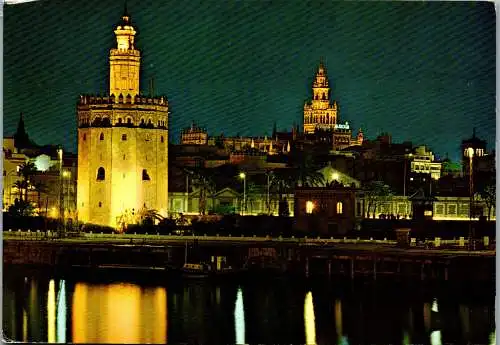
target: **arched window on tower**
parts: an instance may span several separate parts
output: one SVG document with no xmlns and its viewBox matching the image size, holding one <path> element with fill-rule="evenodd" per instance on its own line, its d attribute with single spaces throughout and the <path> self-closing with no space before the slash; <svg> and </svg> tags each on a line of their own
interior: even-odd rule
<svg viewBox="0 0 500 345">
<path fill-rule="evenodd" d="M 149 175 L 148 174 L 146 169 L 143 169 L 142 172 L 142 180 L 145 181 L 149 181 L 150 179 Z"/>
<path fill-rule="evenodd" d="M 323 91 L 322 98 L 324 101 L 326 98 L 325 94 Z"/>
<path fill-rule="evenodd" d="M 104 135 L 102 132 L 100 135 L 100 140 L 103 141 L 104 139 Z"/>
<path fill-rule="evenodd" d="M 97 173 L 97 180 L 100 181 L 101 181 L 105 180 L 105 169 L 103 167 L 99 167 Z"/>
<path fill-rule="evenodd" d="M 86 133 L 84 133 L 83 136 L 83 141 L 86 141 Z"/>
<path fill-rule="evenodd" d="M 343 212 L 343 203 L 339 201 L 338 203 L 337 201 L 336 208 L 336 213 L 338 214 L 342 214 Z"/>
<path fill-rule="evenodd" d="M 160 139 L 161 143 L 164 143 L 164 138 L 162 135 Z"/>
</svg>

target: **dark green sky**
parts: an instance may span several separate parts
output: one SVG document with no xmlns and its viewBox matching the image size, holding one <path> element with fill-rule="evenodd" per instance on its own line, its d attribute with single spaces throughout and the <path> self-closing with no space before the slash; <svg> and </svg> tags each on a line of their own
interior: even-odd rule
<svg viewBox="0 0 500 345">
<path fill-rule="evenodd" d="M 416 144 L 426 144 L 442 156 L 448 151 L 452 159 L 458 158 L 460 141 L 471 135 L 473 126 L 477 127 L 477 134 L 488 141 L 489 149 L 493 148 L 495 136 L 495 22 L 494 4 L 485 2 L 388 2 L 270 1 L 129 1 L 128 8 L 139 33 L 136 40 L 143 57 L 141 87 L 146 92 L 149 78 L 155 75 L 155 91 L 168 96 L 171 106 L 170 126 L 173 139 L 177 141 L 179 130 L 193 120 L 207 127 L 211 134 L 269 135 L 275 120 L 279 128 L 290 128 L 294 121 L 301 123 L 303 102 L 311 96 L 311 82 L 320 57 L 325 58 L 333 97 L 340 103 L 340 120 L 348 120 L 355 128 L 362 127 L 370 138 L 383 131 L 391 132 L 395 141 L 411 140 Z M 76 152 L 76 101 L 79 94 L 104 92 L 108 87 L 108 51 L 115 44 L 113 30 L 123 11 L 123 2 L 107 0 L 75 1 L 51 0 L 5 7 L 4 15 L 4 135 L 11 135 L 15 129 L 20 111 L 24 112 L 27 129 L 38 144 L 62 143 L 66 148 Z"/>
</svg>

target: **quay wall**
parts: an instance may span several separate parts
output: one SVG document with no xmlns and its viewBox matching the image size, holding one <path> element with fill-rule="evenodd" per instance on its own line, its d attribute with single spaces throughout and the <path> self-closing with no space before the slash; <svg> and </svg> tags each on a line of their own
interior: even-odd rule
<svg viewBox="0 0 500 345">
<path fill-rule="evenodd" d="M 174 241 L 158 243 L 123 244 L 57 240 L 43 241 L 9 240 L 4 239 L 3 244 L 4 265 L 25 265 L 70 270 L 74 267 L 83 267 L 95 269 L 111 265 L 172 269 L 180 268 L 186 260 L 193 263 L 202 262 L 214 262 L 214 258 L 223 257 L 225 267 L 239 268 L 248 267 L 254 270 L 274 270 L 282 272 L 297 273 L 304 276 L 319 275 L 327 277 L 338 275 L 376 279 L 387 276 L 423 280 L 449 280 L 465 282 L 474 281 L 495 281 L 495 251 L 468 252 L 463 250 L 409 249 L 398 248 L 394 245 L 368 244 L 359 244 L 313 245 L 305 243 L 281 243 L 265 241 L 257 241 L 245 243 L 233 241 Z"/>
</svg>

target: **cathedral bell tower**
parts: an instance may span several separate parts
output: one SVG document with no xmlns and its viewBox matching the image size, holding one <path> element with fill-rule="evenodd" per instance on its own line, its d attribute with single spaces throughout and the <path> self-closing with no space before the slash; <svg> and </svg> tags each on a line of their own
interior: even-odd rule
<svg viewBox="0 0 500 345">
<path fill-rule="evenodd" d="M 130 94 L 132 99 L 139 94 L 140 51 L 135 48 L 134 42 L 136 31 L 132 24 L 126 6 L 124 11 L 121 20 L 114 31 L 116 37 L 117 47 L 111 49 L 109 57 L 110 65 L 110 74 L 109 95 L 116 95 L 116 102 L 118 102 L 118 98 L 120 94 L 124 97 Z"/>
<path fill-rule="evenodd" d="M 330 104 L 330 89 L 326 69 L 322 61 L 321 60 L 312 85 L 313 96 L 312 100 L 304 105 L 304 134 L 313 133 L 317 128 L 325 130 L 334 130 L 337 118 L 337 103 Z"/>
</svg>

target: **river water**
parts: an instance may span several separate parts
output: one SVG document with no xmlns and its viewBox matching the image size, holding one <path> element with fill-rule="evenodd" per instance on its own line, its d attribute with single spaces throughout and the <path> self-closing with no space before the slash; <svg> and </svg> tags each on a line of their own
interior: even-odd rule
<svg viewBox="0 0 500 345">
<path fill-rule="evenodd" d="M 318 278 L 314 280 L 267 276 L 247 278 L 242 280 L 221 282 L 182 280 L 171 278 L 161 280 L 89 279 L 5 271 L 3 279 L 3 329 L 6 339 L 28 342 L 119 343 L 220 344 L 483 344 L 495 344 L 495 327 L 494 316 L 495 294 L 491 286 L 471 286 L 469 290 L 456 286 L 423 286 L 418 282 L 355 282 Z"/>
</svg>

